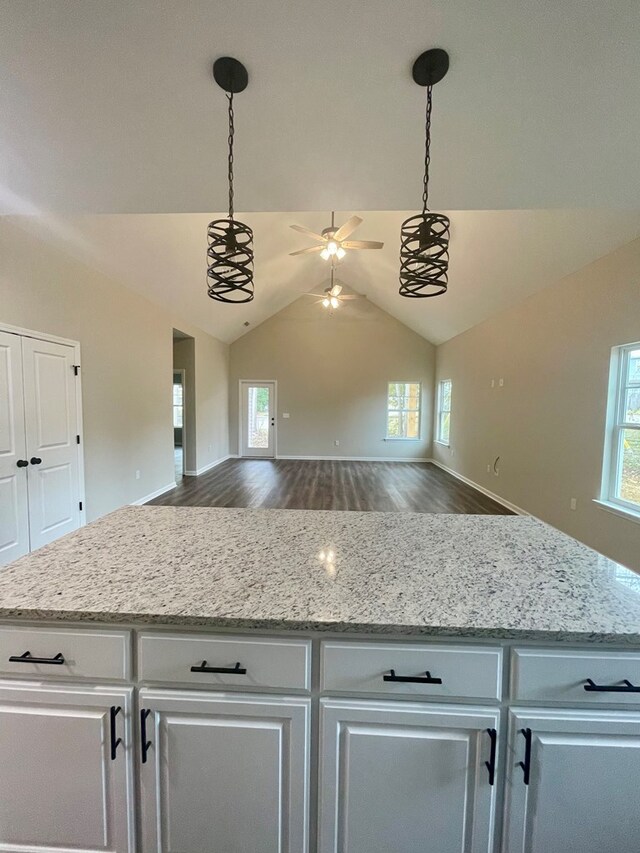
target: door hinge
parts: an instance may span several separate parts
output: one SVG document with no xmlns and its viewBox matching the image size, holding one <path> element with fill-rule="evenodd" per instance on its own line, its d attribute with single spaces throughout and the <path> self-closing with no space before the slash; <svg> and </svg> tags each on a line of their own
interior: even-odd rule
<svg viewBox="0 0 640 853">
<path fill-rule="evenodd" d="M 77 443 L 79 446 L 81 442 L 81 441 L 79 433 L 76 437 Z"/>
<path fill-rule="evenodd" d="M 77 376 L 79 375 L 80 365 L 72 365 L 73 371 L 74 371 L 74 375 Z"/>
<path fill-rule="evenodd" d="M 79 510 L 82 511 L 83 507 L 83 503 L 81 500 L 79 503 Z"/>
</svg>

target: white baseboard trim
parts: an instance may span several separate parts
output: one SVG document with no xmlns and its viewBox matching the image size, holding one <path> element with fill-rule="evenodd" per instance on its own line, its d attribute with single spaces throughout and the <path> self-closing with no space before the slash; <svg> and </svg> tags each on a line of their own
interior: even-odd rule
<svg viewBox="0 0 640 853">
<path fill-rule="evenodd" d="M 128 505 L 132 506 L 138 506 L 142 505 L 155 498 L 158 497 L 176 487 L 175 481 L 170 484 L 160 488 L 149 494 L 137 500 L 133 501 Z"/>
<path fill-rule="evenodd" d="M 231 458 L 236 458 L 236 454 L 228 454 L 196 470 L 185 470 L 185 476 L 199 476 L 203 474 Z"/>
<path fill-rule="evenodd" d="M 475 482 L 450 468 L 435 459 L 430 459 L 432 463 L 457 479 L 474 488 L 486 496 L 518 515 L 525 516 L 530 516 L 528 512 Z"/>
<path fill-rule="evenodd" d="M 432 461 L 427 457 L 362 457 L 340 456 L 320 456 L 312 455 L 306 456 L 284 455 L 278 455 L 275 459 L 285 460 L 336 461 L 340 461 L 349 462 L 353 461 L 374 462 L 417 462 L 424 463 Z"/>
</svg>

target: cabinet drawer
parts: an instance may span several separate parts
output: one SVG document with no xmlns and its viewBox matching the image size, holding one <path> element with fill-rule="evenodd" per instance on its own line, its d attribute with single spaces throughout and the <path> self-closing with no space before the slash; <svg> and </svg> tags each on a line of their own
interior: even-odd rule
<svg viewBox="0 0 640 853">
<path fill-rule="evenodd" d="M 248 687 L 267 687 L 288 690 L 293 689 L 310 690 L 311 641 L 265 638 L 250 638 L 194 634 L 188 635 L 144 633 L 139 635 L 138 655 L 139 677 L 142 681 L 196 684 L 237 688 Z"/>
<path fill-rule="evenodd" d="M 640 705 L 640 692 L 626 690 L 625 680 L 640 688 L 640 654 L 628 652 L 561 651 L 538 649 L 513 649 L 512 657 L 511 697 L 516 700 L 576 702 L 592 704 L 615 703 Z M 591 688 L 595 686 L 606 689 L 596 690 L 585 690 L 585 685 Z"/>
<path fill-rule="evenodd" d="M 348 692 L 386 694 L 400 693 L 424 697 L 466 697 L 496 700 L 501 697 L 502 652 L 501 648 L 475 647 L 462 648 L 458 646 L 357 643 L 327 641 L 322 643 L 321 678 L 322 690 Z M 402 679 L 424 679 L 416 682 Z"/>
<path fill-rule="evenodd" d="M 0 673 L 8 675 L 50 676 L 61 678 L 79 678 L 127 680 L 131 678 L 131 653 L 130 632 L 89 629 L 68 629 L 2 626 L 0 630 Z"/>
</svg>

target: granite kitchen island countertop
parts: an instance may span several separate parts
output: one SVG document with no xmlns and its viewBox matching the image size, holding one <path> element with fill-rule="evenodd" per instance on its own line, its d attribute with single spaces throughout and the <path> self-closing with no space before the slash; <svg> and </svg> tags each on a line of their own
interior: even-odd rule
<svg viewBox="0 0 640 853">
<path fill-rule="evenodd" d="M 534 518 L 513 516 L 159 507 L 125 507 L 19 560 L 0 572 L 0 618 L 213 627 L 220 628 L 350 632 L 400 635 L 613 642 L 640 646 L 640 576 Z"/>
</svg>

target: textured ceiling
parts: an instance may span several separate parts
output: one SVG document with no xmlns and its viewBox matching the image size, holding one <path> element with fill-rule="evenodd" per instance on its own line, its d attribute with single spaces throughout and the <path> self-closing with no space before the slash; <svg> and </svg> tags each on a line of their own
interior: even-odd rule
<svg viewBox="0 0 640 853">
<path fill-rule="evenodd" d="M 249 88 L 236 99 L 237 145 L 237 207 L 246 211 L 412 209 L 420 203 L 424 94 L 410 79 L 411 61 L 426 48 L 441 45 L 451 52 L 450 73 L 434 90 L 433 207 L 454 210 L 602 207 L 638 207 L 640 114 L 640 11 L 637 0 L 527 2 L 510 0 L 363 0 L 347 3 L 342 0 L 134 0 L 0 0 L 0 212 L 183 213 L 225 208 L 226 100 L 211 78 L 211 60 L 228 53 L 245 61 L 251 76 Z"/>
</svg>

